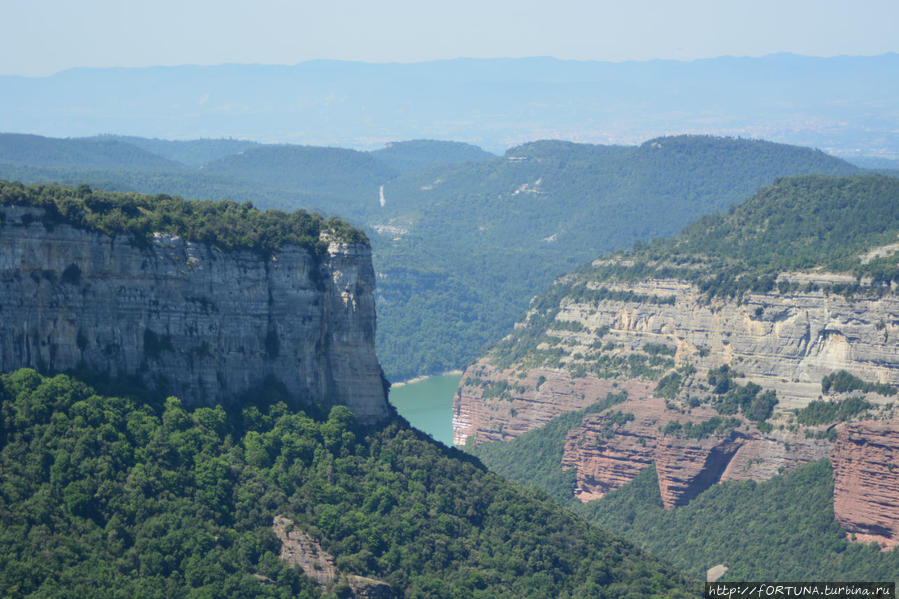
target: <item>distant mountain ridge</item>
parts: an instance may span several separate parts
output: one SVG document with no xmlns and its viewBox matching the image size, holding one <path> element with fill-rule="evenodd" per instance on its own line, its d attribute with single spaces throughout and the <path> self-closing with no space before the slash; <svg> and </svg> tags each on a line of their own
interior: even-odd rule
<svg viewBox="0 0 899 599">
<path fill-rule="evenodd" d="M 898 114 L 889 108 L 898 94 L 899 55 L 822 58 L 777 54 L 755 58 L 723 57 L 685 62 L 670 60 L 616 63 L 535 58 L 507 59 L 460 59 L 404 64 L 385 64 L 316 60 L 292 65 L 236 65 L 93 69 L 80 67 L 40 78 L 0 76 L 0 130 L 38 133 L 53 136 L 89 136 L 112 131 L 157 138 L 225 137 L 370 149 L 392 140 L 430 138 L 463 140 L 497 152 L 528 139 L 556 137 L 599 143 L 631 143 L 669 133 L 708 133 L 752 136 L 849 153 L 862 149 L 865 155 L 899 157 Z"/>
<path fill-rule="evenodd" d="M 469 162 L 482 162 L 496 158 L 496 155 L 485 151 L 477 146 L 461 142 L 425 140 L 412 140 L 399 142 L 389 142 L 383 149 L 370 151 L 370 154 L 383 162 L 398 173 L 406 172 L 433 165 Z"/>
<path fill-rule="evenodd" d="M 113 138 L 54 139 L 35 135 L 4 133 L 0 135 L 0 163 L 5 163 L 45 167 L 90 169 L 165 170 L 178 170 L 182 165 L 175 161 L 167 159 L 153 152 L 145 150 L 130 143 Z"/>
<path fill-rule="evenodd" d="M 192 166 L 200 166 L 208 162 L 243 151 L 260 144 L 257 142 L 232 139 L 206 139 L 184 140 L 150 139 L 134 136 L 112 135 L 107 134 L 85 139 L 98 141 L 113 140 L 128 143 L 168 159 Z"/>
</svg>

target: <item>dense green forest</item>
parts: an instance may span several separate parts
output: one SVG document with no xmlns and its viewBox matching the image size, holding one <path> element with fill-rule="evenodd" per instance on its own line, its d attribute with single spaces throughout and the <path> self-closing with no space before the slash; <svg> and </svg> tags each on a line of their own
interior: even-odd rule
<svg viewBox="0 0 899 599">
<path fill-rule="evenodd" d="M 518 146 L 498 158 L 467 144 L 424 140 L 397 143 L 371 152 L 298 146 L 274 146 L 224 140 L 173 142 L 112 137 L 87 140 L 40 140 L 43 145 L 57 144 L 65 161 L 47 159 L 48 152 L 0 158 L 0 177 L 28 182 L 56 181 L 76 186 L 84 182 L 101 189 L 177 194 L 186 197 L 251 201 L 260 208 L 309 209 L 328 215 L 338 214 L 369 234 L 378 278 L 378 355 L 390 380 L 464 367 L 506 334 L 536 292 L 549 286 L 554 278 L 601 254 L 660 236 L 673 235 L 695 218 L 734 205 L 780 176 L 805 173 L 850 174 L 860 169 L 819 151 L 755 140 L 693 136 L 657 138 L 638 146 L 605 146 L 543 140 Z M 133 153 L 159 152 L 158 161 L 180 160 L 173 169 L 150 168 L 151 162 L 126 165 L 94 155 L 79 164 L 75 147 L 101 143 L 132 144 Z"/>
<path fill-rule="evenodd" d="M 335 407 L 326 415 L 291 411 L 277 391 L 259 391 L 237 405 L 187 408 L 177 399 L 126 393 L 100 394 L 83 382 L 64 375 L 46 377 L 26 368 L 0 377 L 0 585 L 6 597 L 317 597 L 321 592 L 308 578 L 279 560 L 280 543 L 271 530 L 274 516 L 281 515 L 321 542 L 342 572 L 384 580 L 402 597 L 687 597 L 697 588 L 670 568 L 564 510 L 547 497 L 512 486 L 461 452 L 430 441 L 398 419 L 376 428 L 359 427 L 346 407 Z M 340 596 L 347 590 L 338 586 L 330 596 Z"/>
</svg>

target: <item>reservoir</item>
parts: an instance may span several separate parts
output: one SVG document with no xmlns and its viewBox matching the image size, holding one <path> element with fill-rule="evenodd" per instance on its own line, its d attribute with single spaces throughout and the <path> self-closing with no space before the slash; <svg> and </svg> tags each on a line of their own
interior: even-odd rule
<svg viewBox="0 0 899 599">
<path fill-rule="evenodd" d="M 452 402 L 461 378 L 461 374 L 448 374 L 428 377 L 424 379 L 391 387 L 388 400 L 411 425 L 431 435 L 434 439 L 452 447 Z"/>
</svg>

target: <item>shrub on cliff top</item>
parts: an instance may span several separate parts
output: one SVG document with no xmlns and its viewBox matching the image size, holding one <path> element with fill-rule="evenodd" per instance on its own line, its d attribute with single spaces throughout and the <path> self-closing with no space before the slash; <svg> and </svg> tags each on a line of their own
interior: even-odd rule
<svg viewBox="0 0 899 599">
<path fill-rule="evenodd" d="M 289 213 L 277 210 L 258 211 L 250 202 L 186 200 L 177 196 L 95 191 L 86 185 L 75 188 L 56 185 L 25 185 L 0 180 L 0 204 L 33 206 L 45 209 L 44 223 L 64 223 L 109 234 L 131 233 L 138 242 L 148 242 L 155 232 L 176 235 L 187 240 L 210 244 L 226 249 L 243 248 L 270 251 L 287 244 L 296 244 L 317 252 L 323 251 L 324 246 L 319 237 L 321 232 L 327 232 L 337 240 L 349 243 L 369 243 L 364 234 L 337 218 L 324 219 L 319 215 L 300 210 Z"/>
</svg>

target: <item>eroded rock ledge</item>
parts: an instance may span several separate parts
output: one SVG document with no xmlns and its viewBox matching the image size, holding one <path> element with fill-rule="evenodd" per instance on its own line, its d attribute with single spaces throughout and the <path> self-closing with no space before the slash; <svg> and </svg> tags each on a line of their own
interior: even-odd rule
<svg viewBox="0 0 899 599">
<path fill-rule="evenodd" d="M 644 400 L 630 400 L 612 407 L 604 412 L 585 416 L 580 427 L 570 430 L 566 441 L 562 464 L 565 469 L 575 468 L 577 478 L 576 496 L 584 502 L 599 498 L 631 481 L 644 469 L 655 463 L 663 506 L 668 509 L 684 505 L 717 482 L 731 480 L 765 480 L 783 471 L 830 455 L 831 443 L 823 439 L 809 439 L 802 435 L 779 430 L 764 433 L 747 422 L 730 431 L 709 434 L 701 440 L 661 434 L 661 430 L 671 421 L 700 423 L 716 416 L 715 412 L 706 408 L 696 408 L 686 415 L 668 410 L 663 399 L 651 397 Z M 615 412 L 635 415 L 635 419 L 624 423 L 615 423 Z"/>
</svg>

